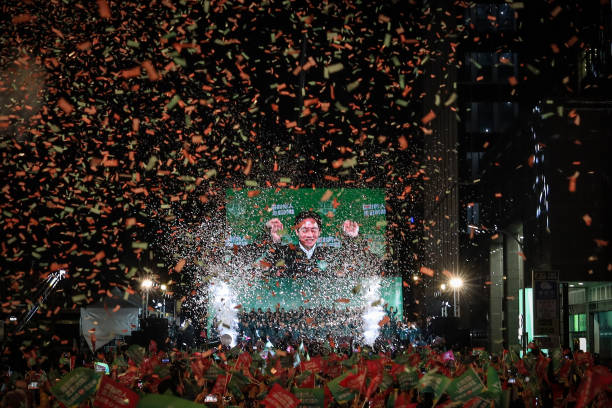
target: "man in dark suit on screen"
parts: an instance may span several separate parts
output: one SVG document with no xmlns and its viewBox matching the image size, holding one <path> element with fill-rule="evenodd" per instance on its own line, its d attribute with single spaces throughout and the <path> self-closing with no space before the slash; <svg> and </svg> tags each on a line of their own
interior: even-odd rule
<svg viewBox="0 0 612 408">
<path fill-rule="evenodd" d="M 284 229 L 282 222 L 277 218 L 270 219 L 266 224 L 272 243 L 268 248 L 265 257 L 270 264 L 276 268 L 277 276 L 286 277 L 309 277 L 334 274 L 342 275 L 342 265 L 341 252 L 337 249 L 330 247 L 319 245 L 318 241 L 321 233 L 322 225 L 321 217 L 316 212 L 310 211 L 303 211 L 296 216 L 293 229 L 298 239 L 298 244 L 281 245 L 281 233 Z M 354 240 L 359 235 L 359 223 L 347 219 L 343 224 L 343 233 L 347 240 Z"/>
</svg>

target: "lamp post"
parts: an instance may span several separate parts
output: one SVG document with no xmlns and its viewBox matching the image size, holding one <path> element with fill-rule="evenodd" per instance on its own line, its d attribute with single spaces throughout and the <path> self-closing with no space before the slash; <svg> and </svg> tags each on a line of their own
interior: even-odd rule
<svg viewBox="0 0 612 408">
<path fill-rule="evenodd" d="M 141 287 L 144 291 L 143 304 L 143 318 L 149 317 L 148 316 L 149 293 L 150 290 L 153 286 L 153 282 L 151 279 L 147 278 L 142 281 L 141 286 Z"/>
<path fill-rule="evenodd" d="M 453 289 L 453 313 L 454 317 L 460 317 L 460 291 L 463 286 L 463 280 L 456 276 L 450 279 L 449 282 L 450 287 Z"/>
</svg>

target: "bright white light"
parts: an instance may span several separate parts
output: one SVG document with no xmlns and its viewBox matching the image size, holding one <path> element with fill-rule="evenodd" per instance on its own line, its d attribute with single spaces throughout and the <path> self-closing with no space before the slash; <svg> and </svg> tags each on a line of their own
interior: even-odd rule
<svg viewBox="0 0 612 408">
<path fill-rule="evenodd" d="M 581 286 L 585 284 L 583 282 L 579 282 L 578 285 L 582 285 Z"/>
<path fill-rule="evenodd" d="M 11 321 L 17 321 L 17 317 L 13 316 L 10 316 L 9 319 Z"/>
<path fill-rule="evenodd" d="M 440 289 L 443 291 L 447 290 L 446 289 L 446 284 L 442 283 L 440 286 Z"/>
<path fill-rule="evenodd" d="M 158 302 L 157 305 L 157 307 L 162 307 L 162 303 Z"/>
<path fill-rule="evenodd" d="M 167 286 L 166 284 L 162 284 L 160 287 L 162 291 L 166 291 L 167 290 Z"/>
<path fill-rule="evenodd" d="M 450 279 L 449 283 L 452 289 L 458 289 L 462 287 L 463 285 L 463 281 L 461 278 L 457 277 L 454 277 Z"/>
<path fill-rule="evenodd" d="M 150 289 L 153 285 L 153 281 L 150 279 L 144 279 L 141 284 L 141 287 L 144 289 Z"/>
</svg>

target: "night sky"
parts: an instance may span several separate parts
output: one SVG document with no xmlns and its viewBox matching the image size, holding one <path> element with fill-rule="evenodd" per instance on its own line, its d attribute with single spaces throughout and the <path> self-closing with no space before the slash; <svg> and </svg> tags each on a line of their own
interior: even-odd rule
<svg viewBox="0 0 612 408">
<path fill-rule="evenodd" d="M 139 277 L 149 270 L 177 283 L 172 289 L 179 297 L 190 294 L 189 273 L 196 273 L 203 258 L 222 247 L 223 192 L 227 188 L 308 187 L 315 186 L 388 188 L 388 228 L 391 268 L 398 273 L 419 265 L 421 218 L 411 227 L 410 217 L 420 214 L 424 181 L 442 163 L 432 163 L 422 146 L 432 120 L 444 110 L 458 110 L 448 89 L 441 90 L 436 110 L 423 111 L 424 82 L 431 78 L 426 64 L 461 67 L 455 56 L 440 58 L 440 47 L 458 48 L 487 42 L 462 23 L 469 3 L 455 2 L 446 10 L 411 1 L 150 1 L 49 1 L 5 1 L 0 8 L 0 67 L 1 241 L 0 281 L 4 314 L 17 313 L 37 296 L 31 289 L 51 272 L 63 268 L 69 271 L 60 303 L 41 311 L 47 315 L 59 312 L 56 306 L 72 308 L 96 300 L 114 286 L 136 291 Z M 538 6 L 544 27 L 565 29 L 520 41 L 529 60 L 509 82 L 513 98 L 547 85 L 551 93 L 572 94 L 571 84 L 564 80 L 576 66 L 563 64 L 592 32 L 572 21 L 577 7 L 543 3 Z M 523 11 L 523 3 L 514 3 L 516 16 Z M 540 75 L 552 67 L 551 75 Z"/>
</svg>

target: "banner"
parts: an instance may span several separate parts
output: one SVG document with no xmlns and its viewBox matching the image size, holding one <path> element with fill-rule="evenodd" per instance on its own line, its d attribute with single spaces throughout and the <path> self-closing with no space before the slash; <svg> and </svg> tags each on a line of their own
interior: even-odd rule
<svg viewBox="0 0 612 408">
<path fill-rule="evenodd" d="M 446 389 L 446 392 L 454 402 L 461 402 L 469 400 L 481 394 L 486 389 L 480 378 L 473 368 L 469 367 L 466 372 L 459 377 L 455 378 Z"/>
<path fill-rule="evenodd" d="M 150 394 L 141 398 L 136 408 L 170 408 L 168 407 L 177 408 L 201 408 L 204 406 L 188 400 L 172 396 L 160 394 Z"/>
<path fill-rule="evenodd" d="M 78 367 L 63 377 L 58 383 L 51 387 L 51 393 L 62 403 L 68 407 L 78 405 L 87 399 L 95 393 L 97 385 L 101 375 L 90 368 Z"/>
<path fill-rule="evenodd" d="M 101 382 L 93 403 L 94 407 L 101 408 L 136 408 L 139 398 L 138 394 L 126 387 L 114 381 L 107 376 L 102 376 Z"/>
<path fill-rule="evenodd" d="M 559 279 L 557 271 L 533 271 L 533 289 L 534 330 L 534 334 L 540 347 L 545 348 L 550 348 L 558 346 L 560 338 L 559 315 Z"/>
<path fill-rule="evenodd" d="M 343 380 L 349 375 L 354 375 L 356 372 L 356 370 L 351 370 L 346 372 L 338 377 L 327 383 L 327 386 L 333 396 L 335 401 L 340 404 L 353 400 L 357 394 L 353 391 L 349 389 L 343 387 L 338 384 Z"/>
<path fill-rule="evenodd" d="M 301 401 L 297 408 L 324 408 L 324 390 L 321 388 L 293 388 L 293 394 Z"/>
<path fill-rule="evenodd" d="M 418 373 L 416 369 L 411 367 L 412 368 L 406 368 L 405 371 L 401 372 L 397 374 L 397 378 L 400 391 L 407 391 L 415 387 L 418 383 L 419 378 Z"/>
<path fill-rule="evenodd" d="M 269 408 L 297 408 L 300 402 L 294 395 L 285 389 L 276 382 L 269 391 L 268 395 L 263 399 L 262 404 Z"/>
</svg>

